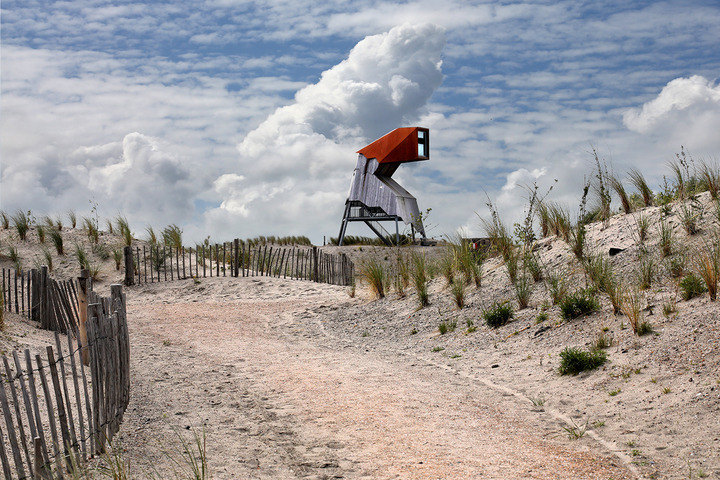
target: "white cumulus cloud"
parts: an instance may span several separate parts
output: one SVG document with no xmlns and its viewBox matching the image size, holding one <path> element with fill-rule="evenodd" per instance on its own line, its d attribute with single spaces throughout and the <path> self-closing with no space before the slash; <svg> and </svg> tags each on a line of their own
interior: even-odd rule
<svg viewBox="0 0 720 480">
<path fill-rule="evenodd" d="M 322 73 L 319 81 L 298 91 L 292 104 L 277 109 L 238 145 L 239 167 L 237 174 L 220 176 L 215 183 L 215 191 L 222 202 L 220 207 L 208 212 L 207 219 L 212 225 L 220 221 L 229 224 L 238 217 L 258 222 L 244 223 L 251 233 L 267 232 L 268 228 L 281 232 L 290 226 L 297 226 L 299 218 L 311 219 L 326 230 L 339 222 L 357 150 L 367 143 L 393 129 L 417 121 L 431 95 L 442 82 L 441 53 L 445 43 L 445 29 L 430 24 L 418 25 L 404 24 L 382 34 L 367 37 L 355 46 L 344 61 Z"/>
</svg>

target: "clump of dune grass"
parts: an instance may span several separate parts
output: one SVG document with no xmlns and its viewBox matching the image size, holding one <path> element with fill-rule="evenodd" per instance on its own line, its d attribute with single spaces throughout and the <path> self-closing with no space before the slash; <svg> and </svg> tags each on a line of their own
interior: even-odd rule
<svg viewBox="0 0 720 480">
<path fill-rule="evenodd" d="M 680 204 L 680 209 L 679 216 L 684 229 L 688 235 L 694 235 L 699 232 L 698 220 L 699 220 L 702 214 L 702 206 L 695 198 L 689 202 L 684 202 Z"/>
<path fill-rule="evenodd" d="M 465 304 L 465 281 L 458 279 L 456 279 L 451 286 L 451 291 L 454 302 L 458 309 L 462 309 Z"/>
<path fill-rule="evenodd" d="M 491 220 L 482 219 L 482 223 L 486 236 L 490 241 L 491 247 L 500 254 L 506 264 L 514 251 L 514 246 L 510 235 L 505 225 L 502 221 L 497 210 L 490 200 L 488 199 L 487 205 L 491 213 Z"/>
<path fill-rule="evenodd" d="M 178 250 L 182 248 L 182 229 L 174 223 L 165 227 L 162 232 L 163 242 L 167 245 Z"/>
<path fill-rule="evenodd" d="M 520 310 L 527 308 L 529 304 L 532 293 L 533 287 L 533 283 L 531 277 L 524 273 L 519 275 L 516 281 L 513 285 L 515 292 L 516 298 L 518 302 L 518 306 Z"/>
<path fill-rule="evenodd" d="M 578 348 L 573 348 L 567 347 L 560 353 L 561 363 L 560 361 L 559 373 L 562 375 L 576 375 L 582 372 L 595 369 L 603 365 L 607 360 L 607 356 L 605 352 L 601 350 L 586 351 Z"/>
<path fill-rule="evenodd" d="M 114 228 L 113 221 L 110 219 L 106 219 L 106 229 L 108 233 L 113 234 L 114 234 Z"/>
<path fill-rule="evenodd" d="M 81 270 L 85 269 L 90 270 L 90 265 L 89 258 L 87 252 L 83 249 L 84 248 L 77 243 L 75 245 L 75 257 L 79 264 Z"/>
<path fill-rule="evenodd" d="M 628 319 L 635 334 L 641 336 L 652 332 L 652 328 L 649 323 L 644 320 L 643 313 L 643 305 L 644 298 L 637 287 L 631 287 L 623 294 L 623 302 L 621 308 L 623 313 Z"/>
<path fill-rule="evenodd" d="M 641 213 L 639 213 L 635 219 L 635 234 L 640 245 L 644 245 L 645 241 L 647 240 L 650 223 L 649 218 Z"/>
<path fill-rule="evenodd" d="M 36 226 L 36 230 L 38 237 L 39 243 L 44 244 L 45 242 L 45 229 L 42 225 L 38 225 Z"/>
<path fill-rule="evenodd" d="M 429 279 L 427 262 L 425 256 L 417 253 L 413 252 L 411 256 L 411 261 L 410 278 L 411 276 L 413 286 L 417 294 L 420 308 L 426 307 L 429 303 L 428 288 L 428 283 Z"/>
<path fill-rule="evenodd" d="M 653 205 L 653 192 L 649 187 L 644 177 L 640 171 L 636 169 L 632 169 L 628 175 L 631 183 L 635 187 L 643 201 L 643 206 L 648 207 Z"/>
<path fill-rule="evenodd" d="M 449 238 L 448 241 L 450 250 L 451 250 L 455 267 L 463 276 L 466 284 L 472 283 L 479 288 L 481 284 L 481 272 L 484 259 L 484 252 L 478 250 L 474 250 L 471 243 L 464 240 L 459 233 L 453 238 Z"/>
<path fill-rule="evenodd" d="M 672 227 L 663 219 L 660 225 L 660 238 L 659 245 L 661 252 L 663 258 L 672 255 L 674 248 L 674 239 Z"/>
<path fill-rule="evenodd" d="M 702 279 L 693 273 L 689 273 L 682 278 L 678 284 L 683 300 L 689 300 L 700 295 L 706 291 L 706 288 Z"/>
<path fill-rule="evenodd" d="M 385 297 L 385 285 L 387 278 L 387 270 L 383 263 L 379 259 L 372 257 L 367 259 L 361 264 L 360 275 L 367 283 L 371 291 L 376 297 L 380 299 Z"/>
<path fill-rule="evenodd" d="M 15 215 L 12 216 L 13 225 L 19 236 L 20 240 L 26 240 L 27 232 L 29 231 L 31 224 L 31 219 L 29 215 L 25 211 L 18 210 Z"/>
<path fill-rule="evenodd" d="M 22 262 L 16 247 L 14 246 L 8 246 L 8 259 L 12 262 L 14 267 L 17 272 L 22 272 Z"/>
<path fill-rule="evenodd" d="M 545 279 L 546 287 L 553 305 L 559 304 L 567 295 L 569 290 L 569 284 L 567 280 L 569 274 L 565 271 L 550 271 L 545 273 Z"/>
<path fill-rule="evenodd" d="M 543 274 L 538 258 L 532 250 L 533 249 L 527 249 L 523 256 L 523 268 L 530 276 L 534 282 L 538 282 L 542 280 Z"/>
<path fill-rule="evenodd" d="M 4 230 L 10 229 L 9 228 L 10 219 L 9 217 L 5 211 L 0 211 L 0 224 Z"/>
<path fill-rule="evenodd" d="M 584 290 L 579 290 L 565 297 L 560 303 L 561 317 L 566 320 L 571 320 L 584 315 L 588 315 L 599 310 L 600 306 L 592 291 L 589 289 L 582 289 Z"/>
<path fill-rule="evenodd" d="M 77 217 L 75 212 L 69 209 L 68 213 L 68 217 L 70 222 L 71 228 L 75 229 L 77 226 Z"/>
<path fill-rule="evenodd" d="M 89 239 L 94 243 L 98 243 L 99 239 L 99 232 L 98 227 L 94 219 L 87 217 L 83 217 L 83 226 L 87 233 Z"/>
<path fill-rule="evenodd" d="M 709 192 L 712 199 L 714 200 L 718 199 L 718 193 L 720 190 L 720 174 L 717 165 L 711 165 L 703 160 L 700 167 L 700 174 L 704 184 Z"/>
<path fill-rule="evenodd" d="M 52 271 L 53 269 L 53 260 L 51 252 L 45 247 L 43 247 L 42 252 L 45 263 L 47 265 L 49 270 Z"/>
<path fill-rule="evenodd" d="M 610 186 L 620 201 L 621 207 L 624 213 L 626 214 L 633 213 L 632 204 L 625 188 L 621 180 L 620 180 L 615 176 L 611 176 L 609 180 L 610 182 Z"/>
<path fill-rule="evenodd" d="M 122 263 L 123 257 L 123 252 L 119 250 L 121 249 L 116 248 L 112 250 L 112 255 L 115 265 L 116 270 L 119 271 Z"/>
<path fill-rule="evenodd" d="M 147 237 L 146 239 L 148 243 L 152 246 L 156 245 L 157 243 L 157 236 L 152 226 L 147 226 L 146 229 Z"/>
<path fill-rule="evenodd" d="M 611 201 L 610 186 L 614 177 L 609 172 L 605 162 L 600 160 L 596 149 L 593 146 L 592 153 L 596 166 L 596 171 L 594 180 L 592 183 L 592 189 L 597 201 L 597 218 L 605 223 L 611 216 Z"/>
<path fill-rule="evenodd" d="M 511 318 L 513 318 L 514 314 L 511 304 L 508 302 L 496 302 L 483 310 L 482 315 L 487 325 L 492 328 L 498 328 L 508 323 Z"/>
<path fill-rule="evenodd" d="M 707 245 L 703 248 L 697 251 L 694 257 L 694 271 L 704 282 L 711 301 L 716 301 L 718 282 L 720 275 L 720 244 L 715 243 L 711 245 Z"/>
<path fill-rule="evenodd" d="M 64 255 L 63 240 L 62 235 L 60 231 L 52 228 L 49 232 L 49 235 L 51 242 L 55 248 L 58 255 Z"/>
<path fill-rule="evenodd" d="M 643 255 L 640 261 L 638 273 L 638 284 L 640 289 L 645 290 L 652 286 L 655 275 L 656 270 L 654 261 L 650 255 Z"/>
</svg>

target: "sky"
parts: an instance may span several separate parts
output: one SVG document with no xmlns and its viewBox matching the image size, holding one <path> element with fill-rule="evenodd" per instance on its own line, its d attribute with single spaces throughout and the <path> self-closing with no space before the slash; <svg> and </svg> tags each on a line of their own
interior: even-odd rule
<svg viewBox="0 0 720 480">
<path fill-rule="evenodd" d="M 655 187 L 662 183 L 669 162 L 682 147 L 697 160 L 720 161 L 720 5 L 715 1 L 550 1 L 500 2 L 430 1 L 173 0 L 128 2 L 3 0 L 0 13 L 0 208 L 9 213 L 30 209 L 35 215 L 98 212 L 100 220 L 126 214 L 136 236 L 142 237 L 147 226 L 181 225 L 186 243 L 268 235 L 307 235 L 317 244 L 337 234 L 359 149 L 398 126 L 422 126 L 430 129 L 430 161 L 402 165 L 393 178 L 417 197 L 421 211 L 430 208 L 428 235 L 439 237 L 462 229 L 469 235 L 481 235 L 489 198 L 510 225 L 524 216 L 528 185 L 537 182 L 543 192 L 553 186 L 549 199 L 577 206 L 584 179 L 592 175 L 594 149 L 621 179 L 631 167 L 640 169 Z M 354 224 L 347 234 L 372 235 L 370 230 Z"/>
</svg>

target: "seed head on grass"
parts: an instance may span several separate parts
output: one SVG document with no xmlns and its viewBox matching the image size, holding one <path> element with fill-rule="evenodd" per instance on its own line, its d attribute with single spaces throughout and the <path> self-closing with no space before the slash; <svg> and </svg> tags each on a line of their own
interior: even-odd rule
<svg viewBox="0 0 720 480">
<path fill-rule="evenodd" d="M 360 273 L 361 277 L 367 282 L 373 294 L 378 298 L 384 298 L 385 294 L 385 285 L 387 278 L 387 272 L 383 263 L 379 259 L 372 257 L 363 262 L 361 266 Z"/>
</svg>

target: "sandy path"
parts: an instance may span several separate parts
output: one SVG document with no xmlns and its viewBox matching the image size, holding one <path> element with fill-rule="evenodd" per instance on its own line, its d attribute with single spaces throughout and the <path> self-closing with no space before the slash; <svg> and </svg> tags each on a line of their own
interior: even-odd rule
<svg viewBox="0 0 720 480">
<path fill-rule="evenodd" d="M 133 352 L 133 395 L 130 413 L 122 430 L 122 440 L 141 471 L 152 465 L 163 472 L 170 464 L 157 450 L 158 438 L 164 444 L 173 442 L 171 428 L 206 428 L 209 459 L 215 478 L 598 478 L 632 478 L 619 462 L 590 441 L 572 442 L 558 434 L 558 426 L 509 395 L 503 395 L 469 379 L 399 353 L 376 352 L 325 334 L 319 324 L 332 318 L 333 310 L 350 301 L 342 290 L 298 282 L 290 284 L 244 279 L 203 280 L 203 285 L 151 286 L 128 295 Z"/>
</svg>

